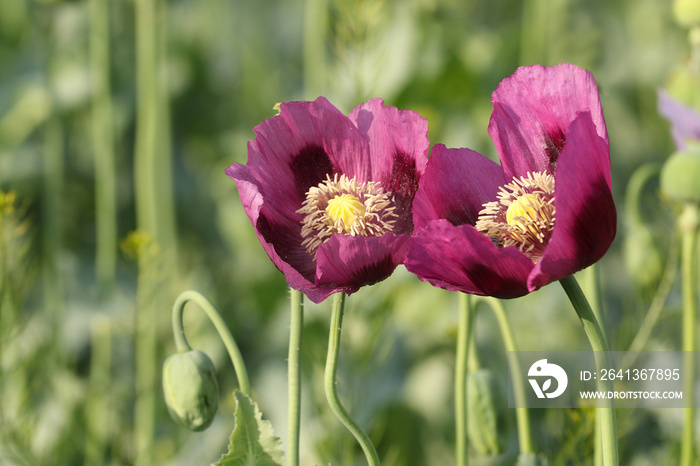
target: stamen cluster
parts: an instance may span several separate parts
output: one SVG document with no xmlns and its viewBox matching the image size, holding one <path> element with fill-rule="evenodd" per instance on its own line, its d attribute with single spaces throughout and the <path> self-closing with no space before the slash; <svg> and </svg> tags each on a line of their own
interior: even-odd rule
<svg viewBox="0 0 700 466">
<path fill-rule="evenodd" d="M 479 218 L 475 225 L 476 229 L 491 237 L 495 244 L 501 247 L 516 246 L 536 263 L 541 257 L 550 238 L 555 220 L 554 191 L 554 177 L 544 172 L 528 172 L 526 176 L 519 179 L 514 178 L 512 182 L 500 187 L 498 195 L 498 200 L 484 204 L 484 208 L 479 213 Z"/>
<path fill-rule="evenodd" d="M 335 174 L 332 179 L 327 175 L 325 181 L 314 187 L 310 188 L 306 195 L 306 199 L 297 213 L 303 214 L 301 235 L 304 239 L 302 244 L 310 254 L 316 255 L 317 248 L 329 239 L 334 232 L 354 236 L 380 236 L 393 230 L 398 216 L 394 211 L 395 210 L 390 193 L 385 192 L 378 182 L 370 182 L 358 183 L 354 177 L 350 179 L 345 175 Z"/>
</svg>

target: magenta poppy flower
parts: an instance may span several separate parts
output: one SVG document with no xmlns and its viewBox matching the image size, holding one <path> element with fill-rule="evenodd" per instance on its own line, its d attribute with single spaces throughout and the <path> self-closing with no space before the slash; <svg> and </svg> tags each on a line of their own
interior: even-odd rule
<svg viewBox="0 0 700 466">
<path fill-rule="evenodd" d="M 244 208 L 254 227 L 261 244 L 273 262 L 284 274 L 289 285 L 305 294 L 316 303 L 339 291 L 349 293 L 387 278 L 403 260 L 413 228 L 412 205 L 428 156 L 427 121 L 414 112 L 386 106 L 377 98 L 356 107 L 348 117 L 344 115 L 324 98 L 315 101 L 281 103 L 280 114 L 254 127 L 256 138 L 248 143 L 248 165 L 234 164 L 225 171 L 236 182 Z"/>
<path fill-rule="evenodd" d="M 421 279 L 441 288 L 475 294 L 507 298 L 522 296 L 551 282 L 565 277 L 598 261 L 608 249 L 616 233 L 616 212 L 612 196 L 608 137 L 595 81 L 592 74 L 568 63 L 552 67 L 532 66 L 519 68 L 513 75 L 502 81 L 492 96 L 493 108 L 489 130 L 500 158 L 501 166 L 470 149 L 448 149 L 441 145 L 434 147 L 414 202 L 414 219 L 416 230 L 405 261 L 406 267 Z"/>
<path fill-rule="evenodd" d="M 691 107 L 685 105 L 675 99 L 664 90 L 660 90 L 658 94 L 659 101 L 658 106 L 660 114 L 666 118 L 671 124 L 671 130 L 676 147 L 680 151 L 687 150 L 687 140 L 700 141 L 700 112 Z"/>
</svg>

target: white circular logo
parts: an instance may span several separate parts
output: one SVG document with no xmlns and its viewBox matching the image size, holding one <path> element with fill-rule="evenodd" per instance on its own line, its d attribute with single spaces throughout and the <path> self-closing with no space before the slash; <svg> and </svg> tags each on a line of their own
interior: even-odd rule
<svg viewBox="0 0 700 466">
<path fill-rule="evenodd" d="M 568 382 L 568 378 L 566 372 L 558 365 L 552 363 L 548 363 L 546 359 L 541 359 L 532 364 L 528 372 L 529 381 L 534 391 L 538 398 L 555 398 L 561 395 L 566 389 Z M 557 383 L 555 390 L 551 391 L 552 379 L 555 379 Z M 542 385 L 537 381 L 542 378 Z"/>
</svg>

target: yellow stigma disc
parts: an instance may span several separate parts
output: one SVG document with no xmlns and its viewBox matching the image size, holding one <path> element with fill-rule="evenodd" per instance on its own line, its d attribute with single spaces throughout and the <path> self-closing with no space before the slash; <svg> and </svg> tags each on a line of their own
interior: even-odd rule
<svg viewBox="0 0 700 466">
<path fill-rule="evenodd" d="M 530 222 L 538 219 L 538 212 L 540 205 L 540 200 L 537 195 L 528 193 L 520 196 L 509 205 L 506 212 L 506 220 L 508 224 L 513 226 L 524 227 L 523 222 Z"/>
<path fill-rule="evenodd" d="M 356 197 L 349 194 L 340 194 L 329 200 L 325 211 L 336 225 L 340 219 L 342 221 L 342 225 L 345 229 L 349 229 L 356 223 L 357 219 L 363 217 L 366 211 L 364 204 Z"/>
</svg>

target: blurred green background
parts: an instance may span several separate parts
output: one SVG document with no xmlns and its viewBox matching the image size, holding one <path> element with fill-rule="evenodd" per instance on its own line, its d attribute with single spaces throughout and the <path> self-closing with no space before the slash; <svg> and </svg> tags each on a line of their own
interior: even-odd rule
<svg viewBox="0 0 700 466">
<path fill-rule="evenodd" d="M 671 207 L 659 196 L 653 178 L 642 195 L 642 220 L 656 241 L 631 240 L 625 190 L 634 171 L 646 162 L 662 162 L 673 150 L 668 124 L 658 115 L 656 92 L 689 60 L 688 32 L 674 22 L 669 0 L 495 0 L 487 2 L 448 0 L 124 0 L 1 0 L 0 9 L 0 287 L 0 465 L 197 465 L 215 462 L 226 447 L 233 424 L 231 391 L 238 386 L 224 348 L 202 312 L 193 306 L 185 314 L 189 342 L 210 354 L 218 369 L 222 400 L 215 423 L 204 433 L 190 433 L 174 424 L 167 414 L 160 386 L 160 364 L 175 349 L 170 330 L 170 310 L 177 294 L 189 288 L 202 292 L 219 308 L 237 340 L 250 371 L 254 397 L 282 440 L 286 439 L 286 362 L 289 319 L 286 283 L 261 248 L 224 168 L 246 161 L 246 144 L 256 123 L 273 116 L 275 103 L 324 96 L 344 112 L 376 95 L 399 109 L 412 108 L 429 120 L 431 146 L 467 147 L 497 158 L 487 132 L 491 91 L 520 65 L 570 62 L 593 71 L 598 82 L 610 138 L 614 194 L 619 212 L 618 237 L 600 265 L 607 328 L 613 350 L 628 349 L 651 302 L 673 243 Z M 390 279 L 349 297 L 341 352 L 340 395 L 356 419 L 369 431 L 385 465 L 445 465 L 454 463 L 453 375 L 458 297 L 423 283 L 400 267 Z M 330 304 L 307 304 L 303 353 L 302 464 L 364 464 L 360 450 L 325 405 L 322 382 Z M 506 303 L 521 350 L 584 350 L 589 347 L 578 318 L 555 283 L 531 295 Z M 678 458 L 681 410 L 619 410 L 620 452 L 625 465 L 672 464 Z M 554 464 L 591 464 L 593 410 L 533 410 L 535 445 Z M 507 374 L 504 350 L 493 315 L 485 307 L 477 317 L 476 343 L 482 367 L 491 368 L 504 388 Z M 645 349 L 680 349 L 680 317 L 675 285 Z M 517 447 L 514 414 L 501 395 L 499 415 L 501 454 L 471 453 L 475 464 L 512 464 Z"/>
</svg>

